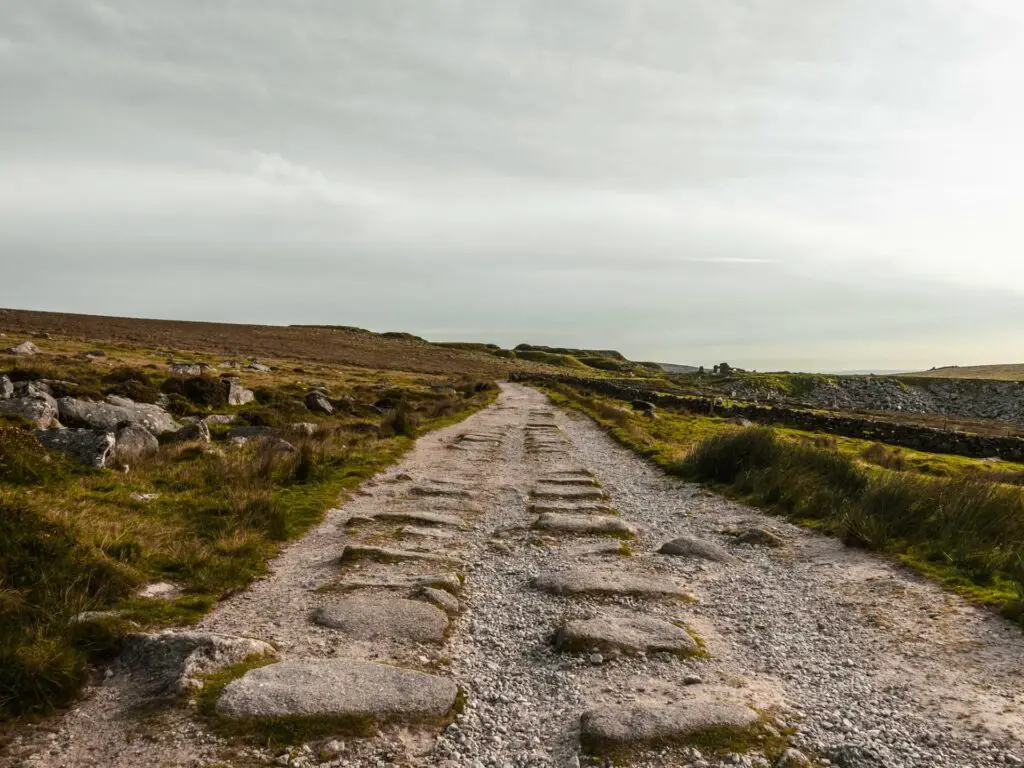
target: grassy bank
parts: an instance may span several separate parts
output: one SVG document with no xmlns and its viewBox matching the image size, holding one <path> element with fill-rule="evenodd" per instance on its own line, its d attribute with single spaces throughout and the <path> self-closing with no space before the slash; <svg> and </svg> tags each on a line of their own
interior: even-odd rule
<svg viewBox="0 0 1024 768">
<path fill-rule="evenodd" d="M 302 403 L 311 372 L 284 366 L 258 375 L 257 401 L 236 408 L 204 401 L 207 389 L 198 382 L 188 386 L 136 360 L 117 360 L 102 368 L 85 368 L 74 359 L 53 357 L 7 371 L 19 378 L 45 377 L 73 382 L 77 390 L 97 397 L 123 385 L 125 369 L 132 371 L 137 396 L 146 388 L 181 391 L 171 401 L 178 414 L 228 413 L 236 418 L 232 425 L 213 425 L 214 442 L 163 444 L 155 455 L 134 461 L 129 470 L 89 469 L 43 449 L 26 426 L 13 421 L 0 425 L 0 718 L 44 713 L 73 699 L 94 663 L 114 655 L 125 632 L 194 622 L 222 599 L 262 576 L 283 543 L 305 534 L 344 493 L 400 457 L 421 433 L 459 420 L 495 399 L 493 382 L 352 369 L 316 369 L 339 409 L 331 416 L 309 412 Z M 251 441 L 239 447 L 224 439 L 229 427 L 247 425 L 276 427 L 295 450 L 282 452 L 274 441 Z M 148 599 L 136 595 L 142 584 L 168 581 L 178 590 L 172 599 Z M 99 620 L 75 621 L 83 612 L 112 612 Z M 314 432 L 288 426 L 299 421 L 315 424 Z"/>
<path fill-rule="evenodd" d="M 704 484 L 770 512 L 841 538 L 847 544 L 889 554 L 974 600 L 992 605 L 1018 621 L 1024 616 L 1024 496 L 1020 486 L 1024 468 L 1014 464 L 902 451 L 864 440 L 845 440 L 798 431 L 745 426 L 722 419 L 661 412 L 655 420 L 631 412 L 621 403 L 563 387 L 546 390 L 557 403 L 582 411 L 603 425 L 621 443 L 654 461 L 670 473 Z"/>
</svg>

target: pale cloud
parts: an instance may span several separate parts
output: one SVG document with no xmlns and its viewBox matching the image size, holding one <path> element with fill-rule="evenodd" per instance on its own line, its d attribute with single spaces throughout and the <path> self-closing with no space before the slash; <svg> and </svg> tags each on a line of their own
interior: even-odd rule
<svg viewBox="0 0 1024 768">
<path fill-rule="evenodd" d="M 637 358 L 788 368 L 898 368 L 1007 359 L 1024 340 L 1024 222 L 1020 215 L 1024 106 L 1017 97 L 1024 71 L 1024 5 L 1006 1 L 788 0 L 409 0 L 394 3 L 185 2 L 11 0 L 0 14 L 0 103 L 17 107 L 0 111 L 0 305 L 261 322 L 334 322 L 468 339 L 617 346 Z"/>
</svg>

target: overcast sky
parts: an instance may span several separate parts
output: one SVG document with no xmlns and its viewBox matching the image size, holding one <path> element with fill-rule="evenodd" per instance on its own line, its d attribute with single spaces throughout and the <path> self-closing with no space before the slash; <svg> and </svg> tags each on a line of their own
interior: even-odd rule
<svg viewBox="0 0 1024 768">
<path fill-rule="evenodd" d="M 708 364 L 723 360 L 755 369 L 910 369 L 947 364 L 1024 361 L 1024 4 L 1018 0 L 683 0 L 0 0 L 0 306 L 136 316 L 274 323 L 331 323 L 414 332 L 429 338 L 615 347 L 636 359 Z"/>
</svg>

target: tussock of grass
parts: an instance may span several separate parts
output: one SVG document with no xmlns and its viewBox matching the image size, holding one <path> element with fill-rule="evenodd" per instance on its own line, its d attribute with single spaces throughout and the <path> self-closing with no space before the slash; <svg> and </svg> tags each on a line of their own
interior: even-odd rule
<svg viewBox="0 0 1024 768">
<path fill-rule="evenodd" d="M 668 469 L 691 480 L 727 486 L 752 503 L 803 522 L 807 520 L 850 545 L 897 555 L 932 575 L 943 574 L 943 580 L 998 603 L 1007 610 L 1017 614 L 1024 591 L 1024 497 L 1018 489 L 969 477 L 933 478 L 901 472 L 871 473 L 843 454 L 781 440 L 773 431 L 754 427 L 736 433 L 710 438 L 698 445 L 685 459 Z"/>
</svg>

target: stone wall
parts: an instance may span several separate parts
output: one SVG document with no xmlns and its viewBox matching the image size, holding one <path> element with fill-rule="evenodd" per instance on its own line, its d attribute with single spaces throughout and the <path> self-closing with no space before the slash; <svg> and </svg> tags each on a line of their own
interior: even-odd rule
<svg viewBox="0 0 1024 768">
<path fill-rule="evenodd" d="M 989 436 L 910 425 L 860 417 L 820 412 L 778 405 L 768 406 L 753 404 L 726 404 L 715 398 L 675 395 L 650 391 L 638 386 L 615 380 L 532 374 L 520 374 L 516 380 L 524 381 L 561 383 L 625 401 L 642 400 L 666 409 L 729 418 L 742 418 L 761 424 L 774 425 L 875 441 L 928 452 L 958 455 L 975 458 L 997 457 L 1009 461 L 1024 462 L 1024 438 Z"/>
</svg>

